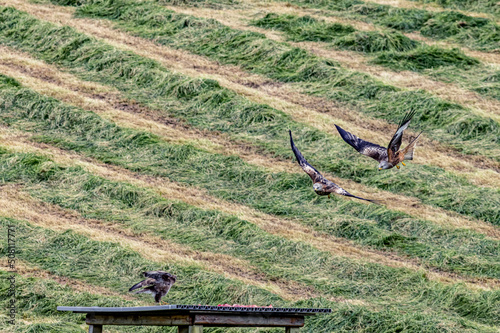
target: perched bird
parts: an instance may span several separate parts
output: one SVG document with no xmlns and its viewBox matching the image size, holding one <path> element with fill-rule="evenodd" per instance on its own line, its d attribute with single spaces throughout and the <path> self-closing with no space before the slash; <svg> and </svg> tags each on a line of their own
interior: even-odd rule
<svg viewBox="0 0 500 333">
<path fill-rule="evenodd" d="M 337 194 L 355 198 L 372 202 L 376 202 L 377 201 L 362 198 L 357 196 L 352 195 L 342 188 L 331 181 L 322 176 L 317 170 L 308 163 L 301 153 L 294 144 L 291 131 L 289 131 L 291 147 L 296 157 L 299 164 L 305 172 L 309 175 L 313 182 L 313 188 L 317 195 L 328 195 L 329 199 L 332 192 Z"/>
<path fill-rule="evenodd" d="M 403 132 L 408 126 L 415 112 L 415 111 L 406 114 L 392 138 L 387 148 L 381 146 L 361 139 L 351 133 L 346 131 L 337 125 L 335 125 L 343 140 L 349 144 L 361 154 L 371 157 L 379 162 L 378 170 L 387 169 L 392 169 L 395 165 L 398 169 L 400 168 L 399 163 L 405 166 L 404 160 L 412 160 L 415 146 L 418 138 L 422 132 L 415 137 L 411 137 L 408 146 L 401 150 L 399 150 L 402 142 Z"/>
<path fill-rule="evenodd" d="M 148 278 L 136 284 L 129 289 L 129 292 L 142 287 L 147 287 L 143 289 L 136 292 L 137 293 L 152 293 L 155 299 L 155 302 L 160 303 L 162 297 L 166 295 L 169 291 L 171 287 L 176 281 L 176 276 L 166 272 L 162 271 L 152 271 L 148 272 L 143 272 L 143 275 Z"/>
</svg>

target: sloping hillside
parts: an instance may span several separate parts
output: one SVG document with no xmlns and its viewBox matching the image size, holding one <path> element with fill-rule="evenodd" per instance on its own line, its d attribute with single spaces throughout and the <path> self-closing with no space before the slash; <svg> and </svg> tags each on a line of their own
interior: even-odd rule
<svg viewBox="0 0 500 333">
<path fill-rule="evenodd" d="M 500 70 L 498 15 L 489 4 L 474 6 L 457 1 L 283 1 L 231 0 L 179 1 L 163 0 L 0 0 L 0 230 L 6 236 L 10 227 L 16 229 L 17 272 L 10 272 L 5 241 L 1 243 L 1 292 L 9 288 L 7 277 L 15 273 L 18 292 L 17 329 L 8 324 L 5 310 L 0 315 L 1 332 L 84 332 L 83 316 L 56 312 L 56 305 L 134 306 L 155 304 L 151 297 L 126 292 L 145 270 L 166 270 L 177 274 L 178 281 L 164 300 L 172 304 L 207 304 L 230 303 L 332 308 L 333 314 L 307 319 L 303 332 L 499 332 L 500 326 Z M 411 109 L 417 111 L 406 135 L 423 132 L 414 160 L 401 169 L 378 171 L 375 162 L 356 153 L 335 131 L 335 123 L 365 139 L 386 145 L 404 113 Z M 319 197 L 312 191 L 310 178 L 298 167 L 289 145 L 288 129 L 306 158 L 327 177 L 357 196 L 383 201 L 377 205 L 343 197 Z M 114 327 L 111 332 L 174 332 L 166 328 Z M 278 332 L 272 329 L 206 329 L 210 332 Z M 9 299 L 0 299 L 4 310 Z"/>
</svg>

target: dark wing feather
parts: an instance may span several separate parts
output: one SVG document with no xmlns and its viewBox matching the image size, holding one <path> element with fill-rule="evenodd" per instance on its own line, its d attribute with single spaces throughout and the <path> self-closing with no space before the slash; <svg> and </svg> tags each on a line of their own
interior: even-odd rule
<svg viewBox="0 0 500 333">
<path fill-rule="evenodd" d="M 371 157 L 379 162 L 383 160 L 387 160 L 387 149 L 379 145 L 363 140 L 349 132 L 346 131 L 339 126 L 335 125 L 337 129 L 343 140 L 354 148 L 360 153 L 367 156 Z"/>
<path fill-rule="evenodd" d="M 164 274 L 170 275 L 169 273 L 162 271 L 151 271 L 147 272 L 143 272 L 143 274 L 146 278 L 147 277 L 157 280 L 161 280 L 166 275 Z"/>
<path fill-rule="evenodd" d="M 377 203 L 377 201 L 363 198 L 356 196 L 351 194 L 341 187 L 334 183 L 328 180 L 327 179 L 328 184 L 325 188 L 325 192 L 329 192 L 350 197 L 356 198 L 362 200 L 368 201 L 373 203 Z"/>
<path fill-rule="evenodd" d="M 407 160 L 413 160 L 414 148 L 416 147 L 416 143 L 419 137 L 423 132 L 420 132 L 416 137 L 412 137 L 410 138 L 410 142 L 407 147 L 404 148 L 406 149 L 403 149 L 404 158 Z"/>
<path fill-rule="evenodd" d="M 407 113 L 400 123 L 397 130 L 393 136 L 389 144 L 387 149 L 395 153 L 400 150 L 404 130 L 406 130 L 411 120 L 415 113 L 415 111 L 414 110 Z"/>
<path fill-rule="evenodd" d="M 142 281 L 136 284 L 129 289 L 129 291 L 132 291 L 139 288 L 146 286 L 153 285 L 156 281 L 153 279 L 149 278 L 147 279 Z"/>
<path fill-rule="evenodd" d="M 165 272 L 161 272 L 163 273 L 162 276 L 163 281 L 167 282 L 171 284 L 174 284 L 176 280 L 177 277 L 175 275 Z"/>
<path fill-rule="evenodd" d="M 294 153 L 299 164 L 302 168 L 310 177 L 313 181 L 313 183 L 325 178 L 316 170 L 316 169 L 309 164 L 295 145 L 292 138 L 292 134 L 290 130 L 289 129 L 290 140 L 291 146 Z"/>
</svg>

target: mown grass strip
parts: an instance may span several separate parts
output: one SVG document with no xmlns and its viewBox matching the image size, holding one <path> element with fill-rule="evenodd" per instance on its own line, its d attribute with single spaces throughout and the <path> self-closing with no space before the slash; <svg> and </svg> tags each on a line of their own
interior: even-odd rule
<svg viewBox="0 0 500 333">
<path fill-rule="evenodd" d="M 267 29 L 277 29 L 283 31 L 290 40 L 298 42 L 303 41 L 330 42 L 334 46 L 339 48 L 366 53 L 371 53 L 385 51 L 395 51 L 402 52 L 411 50 L 416 48 L 421 44 L 417 41 L 413 40 L 398 32 L 389 30 L 385 31 L 358 31 L 353 26 L 339 23 L 331 23 L 308 16 L 301 16 L 286 14 L 267 13 L 264 17 L 252 20 L 250 24 Z"/>
<path fill-rule="evenodd" d="M 162 109 L 168 104 L 168 113 L 187 121 L 193 126 L 230 133 L 234 138 L 245 138 L 249 141 L 282 156 L 290 157 L 285 128 L 289 128 L 298 133 L 302 139 L 301 148 L 305 154 L 321 151 L 326 155 L 324 159 L 313 161 L 318 168 L 371 185 L 397 192 L 411 193 L 428 203 L 493 222 L 498 220 L 499 213 L 495 201 L 498 197 L 498 191 L 469 186 L 466 181 L 436 168 L 424 166 L 412 166 L 415 171 L 411 173 L 412 182 L 401 182 L 400 174 L 410 174 L 407 170 L 399 174 L 393 173 L 377 173 L 371 162 L 362 159 L 337 137 L 333 138 L 306 126 L 292 121 L 289 116 L 263 105 L 253 104 L 229 91 L 222 88 L 214 81 L 188 78 L 168 72 L 157 63 L 126 52 L 121 52 L 78 33 L 68 28 L 61 28 L 35 20 L 13 9 L 5 9 L 14 15 L 27 19 L 25 27 L 31 26 L 31 37 L 37 29 L 40 39 L 46 37 L 48 31 L 52 39 L 58 35 L 62 44 L 52 49 L 47 49 L 41 54 L 47 60 L 79 70 L 85 69 L 84 77 L 109 83 L 139 100 Z M 481 198 L 488 194 L 493 203 L 486 203 Z M 462 196 L 456 192 L 456 188 L 465 189 Z M 323 147 L 332 147 L 326 152 Z"/>
<path fill-rule="evenodd" d="M 5 296 L 10 285 L 8 278 L 15 276 L 17 317 L 15 327 L 4 322 L 4 318 L 0 317 L 0 326 L 3 332 L 58 332 L 65 333 L 86 332 L 80 325 L 84 323 L 84 315 L 56 311 L 57 306 L 63 305 L 68 306 L 98 306 L 107 307 L 138 306 L 145 305 L 144 302 L 126 300 L 120 297 L 75 290 L 69 286 L 61 284 L 51 279 L 32 277 L 7 271 L 0 269 L 0 293 Z M 4 309 L 8 309 L 9 297 L 1 297 L 0 304 Z M 0 221 L 13 221 L 0 217 Z M 126 292 L 124 287 L 122 293 Z"/>
<path fill-rule="evenodd" d="M 312 267 L 317 274 L 323 270 L 332 274 L 337 274 L 321 267 L 344 267 L 353 266 L 343 263 L 329 263 L 331 253 L 318 251 L 309 245 L 283 239 L 281 236 L 271 236 L 253 224 L 226 214 L 215 211 L 202 209 L 173 200 L 164 199 L 153 192 L 118 182 L 110 182 L 98 177 L 94 177 L 76 168 L 76 171 L 67 172 L 61 171 L 51 181 L 39 188 L 26 178 L 32 194 L 41 199 L 67 208 L 76 209 L 87 217 L 103 219 L 124 225 L 138 234 L 151 233 L 190 246 L 194 246 L 195 250 L 220 252 L 251 261 L 263 269 L 264 275 L 269 270 L 274 277 L 287 276 L 291 279 L 290 272 L 285 271 L 273 273 L 274 269 L 269 269 L 274 262 L 286 263 L 288 267 Z M 476 265 L 483 261 L 477 257 L 489 256 L 484 253 L 460 253 L 468 258 L 471 254 Z M 16 173 L 11 170 L 12 174 L 5 167 L 6 180 L 15 181 Z M 279 248 L 280 244 L 285 249 L 296 249 L 291 251 L 263 253 L 272 249 Z M 468 245 L 473 245 L 479 239 L 471 240 L 468 234 L 462 241 L 468 240 Z M 17 156 L 21 159 L 27 157 L 23 155 L 12 155 L 11 160 Z M 301 276 L 310 278 L 307 272 L 300 272 Z M 495 252 L 495 242 L 489 244 Z M 481 242 L 481 247 L 488 246 L 488 243 Z M 346 217 L 340 216 L 340 223 Z M 302 280 L 295 275 L 294 279 Z M 458 254 L 453 250 L 453 256 Z M 494 267 L 493 262 L 488 265 Z M 223 248 L 218 249 L 217 244 Z M 23 179 L 19 174 L 18 179 Z"/>
<path fill-rule="evenodd" d="M 34 129 L 41 135 L 40 140 L 85 153 L 98 158 L 106 162 L 121 165 L 129 169 L 167 177 L 174 180 L 205 188 L 210 192 L 220 197 L 248 205 L 266 212 L 290 216 L 321 230 L 337 236 L 350 238 L 372 246 L 394 248 L 414 256 L 425 258 L 434 257 L 434 251 L 441 252 L 440 248 L 450 245 L 451 238 L 458 237 L 453 244 L 467 253 L 471 248 L 484 250 L 484 243 L 478 238 L 478 246 L 463 246 L 465 241 L 470 241 L 471 232 L 457 231 L 449 230 L 446 237 L 442 238 L 442 234 L 445 229 L 435 227 L 430 223 L 412 219 L 404 214 L 392 212 L 382 207 L 372 210 L 362 203 L 340 200 L 335 208 L 330 203 L 316 199 L 311 191 L 307 176 L 299 174 L 271 173 L 247 164 L 237 158 L 208 153 L 192 147 L 165 143 L 148 133 L 121 128 L 89 112 L 85 112 L 39 95 L 28 90 L 24 90 L 23 101 L 10 99 L 1 105 L 10 106 L 3 117 L 12 125 L 16 125 L 15 119 L 18 119 L 17 125 Z M 430 230 L 434 230 L 430 243 L 437 241 L 436 247 L 422 244 L 414 237 L 418 234 L 428 236 Z M 468 266 L 461 262 L 457 265 L 449 263 L 445 266 L 463 271 Z M 331 217 L 340 214 L 347 214 L 345 218 L 350 221 L 349 225 Z M 17 92 L 16 98 L 20 98 L 23 93 L 13 80 L 14 88 Z M 18 112 L 24 103 L 30 104 L 29 110 Z M 495 265 L 486 264 L 486 271 L 490 271 Z M 377 221 L 378 227 L 373 227 L 372 219 Z M 351 216 L 358 216 L 369 220 L 365 221 Z M 495 246 L 488 251 L 498 252 Z M 449 253 L 453 258 L 456 249 Z M 8 92 L 8 87 L 4 86 L 3 92 Z M 477 266 L 473 259 L 470 264 Z M 317 208 L 322 205 L 320 214 Z M 37 119 L 34 123 L 28 119 Z M 444 262 L 442 257 L 438 262 Z"/>
<path fill-rule="evenodd" d="M 500 71 L 480 64 L 478 60 L 468 56 L 458 49 L 447 49 L 436 46 L 431 46 L 417 42 L 396 31 L 357 31 L 352 26 L 336 23 L 328 23 L 308 16 L 284 15 L 269 13 L 263 17 L 252 21 L 253 25 L 268 29 L 277 29 L 285 32 L 287 38 L 296 42 L 304 41 L 325 42 L 335 48 L 360 52 L 370 56 L 370 62 L 390 68 L 397 71 L 406 70 L 423 73 L 441 81 L 450 82 L 456 82 L 470 90 L 493 98 L 500 99 L 500 82 L 496 77 L 500 76 Z"/>
<path fill-rule="evenodd" d="M 496 17 L 500 17 L 500 7 L 497 0 L 483 0 L 479 1 L 475 0 L 410 0 L 413 1 L 420 2 L 425 4 L 429 3 L 433 3 L 437 4 L 442 7 L 446 8 L 462 10 L 468 10 L 466 11 L 485 13 Z"/>
<path fill-rule="evenodd" d="M 325 0 L 284 0 L 287 2 L 314 8 L 328 9 L 331 15 L 352 18 L 374 23 L 386 27 L 406 32 L 419 31 L 423 36 L 439 40 L 443 40 L 455 42 L 473 49 L 481 51 L 494 52 L 498 50 L 500 39 L 500 27 L 493 21 L 487 18 L 471 17 L 455 11 L 431 12 L 424 9 L 408 8 L 403 8 L 357 0 L 345 0 L 332 2 Z"/>
<path fill-rule="evenodd" d="M 403 91 L 393 86 L 385 85 L 365 74 L 347 70 L 331 60 L 320 58 L 299 48 L 294 48 L 287 44 L 268 40 L 261 34 L 229 28 L 215 21 L 176 13 L 150 2 L 136 3 L 125 0 L 116 0 L 109 4 L 91 0 L 85 5 L 77 8 L 77 15 L 115 20 L 119 27 L 134 34 L 172 47 L 185 49 L 197 54 L 207 56 L 227 64 L 239 65 L 245 69 L 284 82 L 289 82 L 299 86 L 302 91 L 354 105 L 367 114 L 394 122 L 396 116 L 401 116 L 409 109 L 416 108 L 421 112 L 415 120 L 416 126 L 424 129 L 434 137 L 445 142 L 449 139 L 455 147 L 467 153 L 473 153 L 474 149 L 468 141 L 480 141 L 483 148 L 483 154 L 499 158 L 497 133 L 500 134 L 500 124 L 490 119 L 474 116 L 462 106 L 442 100 L 422 91 Z"/>
<path fill-rule="evenodd" d="M 37 265 L 58 275 L 76 278 L 112 289 L 122 290 L 135 281 L 134 277 L 138 276 L 140 271 L 162 268 L 176 272 L 180 280 L 168 295 L 172 303 L 193 303 L 212 304 L 216 302 L 253 302 L 259 304 L 266 304 L 272 300 L 274 305 L 291 306 L 292 304 L 284 302 L 273 295 L 259 289 L 246 286 L 203 271 L 196 267 L 181 267 L 168 263 L 159 264 L 143 258 L 133 251 L 126 249 L 115 243 L 93 241 L 83 236 L 70 231 L 56 232 L 28 224 L 24 222 L 4 218 L 0 219 L 3 230 L 7 224 L 15 225 L 19 233 L 19 245 L 26 250 L 20 257 L 24 260 Z M 459 321 L 457 316 L 427 313 L 425 321 L 417 312 L 410 316 L 390 305 L 379 311 L 370 311 L 365 306 L 339 304 L 320 298 L 292 303 L 296 306 L 313 306 L 332 307 L 335 311 L 330 317 L 308 321 L 308 332 L 326 332 L 338 329 L 346 332 L 356 320 L 358 327 L 370 327 L 374 332 L 382 331 L 395 322 L 400 323 L 410 331 L 442 331 L 459 330 L 469 327 L 479 327 L 475 323 L 468 320 Z M 460 287 L 454 287 L 452 291 L 457 292 Z M 464 298 L 460 298 L 460 303 L 464 303 Z M 365 312 L 360 316 L 357 311 Z M 444 301 L 441 294 L 439 300 Z M 93 266 L 93 271 L 87 268 Z M 352 310 L 346 312 L 347 307 Z M 415 316 L 421 320 L 416 321 Z"/>
<path fill-rule="evenodd" d="M 477 132 L 477 125 L 482 129 L 478 132 L 490 132 L 489 125 L 498 127 L 498 123 L 490 119 L 478 117 L 472 117 L 475 119 L 467 119 L 471 115 L 459 114 L 454 111 L 449 110 L 454 104 L 445 103 L 437 106 L 431 101 L 425 99 L 418 102 L 415 107 L 426 109 L 431 107 L 433 115 L 426 114 L 421 118 L 427 120 L 431 118 L 435 120 L 439 117 L 439 121 L 442 126 L 435 126 L 436 130 L 432 135 L 436 137 L 441 137 L 444 132 L 461 132 L 461 136 L 468 136 L 468 139 L 479 138 L 489 142 L 489 145 L 495 151 L 491 153 L 494 156 L 500 156 L 500 153 L 496 152 L 498 145 L 494 144 L 488 141 L 489 136 L 479 136 Z M 403 113 L 406 112 L 406 107 L 412 103 L 403 104 L 402 102 L 407 102 L 408 94 L 411 98 L 417 97 L 412 95 L 412 92 L 408 93 L 402 92 L 400 97 L 392 103 Z M 486 142 L 481 142 L 481 151 L 476 144 L 469 144 L 465 147 L 463 142 L 458 145 L 470 152 L 482 154 L 490 154 L 489 149 L 484 149 L 486 146 Z M 378 111 L 389 112 L 391 103 L 387 100 L 381 100 L 380 103 L 385 111 L 380 109 L 380 105 L 376 107 Z M 447 137 L 446 144 L 453 144 L 452 138 Z M 444 115 L 440 114 L 443 108 L 448 110 Z M 450 124 L 450 120 L 455 123 L 452 127 L 445 127 Z M 475 129 L 469 128 L 468 124 L 472 124 Z M 492 136 L 493 140 L 497 140 L 497 136 Z M 447 131 L 442 131 L 444 127 Z M 437 117 L 438 113 L 441 116 Z M 493 132 L 496 129 L 492 128 Z M 456 141 L 454 144 L 457 145 Z M 390 113 L 385 114 L 389 115 Z"/>
<path fill-rule="evenodd" d="M 237 64 L 248 70 L 285 82 L 295 82 L 304 92 L 350 103 L 369 115 L 395 122 L 409 109 L 417 109 L 421 111 L 415 120 L 416 126 L 424 129 L 435 138 L 468 154 L 478 154 L 500 159 L 500 152 L 497 144 L 500 132 L 500 124 L 491 119 L 473 115 L 460 105 L 441 100 L 421 91 L 403 91 L 391 86 L 386 86 L 367 75 L 342 69 L 335 62 L 317 57 L 303 50 L 268 40 L 260 34 L 231 29 L 211 20 L 201 19 L 178 14 L 147 2 L 138 4 L 134 3 L 113 1 L 112 3 L 94 3 L 80 8 L 78 13 L 94 17 L 104 17 L 121 21 L 120 26 L 142 37 L 150 38 L 160 43 L 188 50 L 228 64 Z"/>
<path fill-rule="evenodd" d="M 24 139 L 22 134 L 17 134 L 13 140 L 20 140 L 14 143 L 4 136 L 6 140 L 6 147 L 14 152 L 29 152 L 49 157 L 62 166 L 80 166 L 89 172 L 109 180 L 128 183 L 143 189 L 151 189 L 163 197 L 175 201 L 179 201 L 207 210 L 212 210 L 231 215 L 235 215 L 258 226 L 267 232 L 284 238 L 309 244 L 316 248 L 329 253 L 355 259 L 362 258 L 370 262 L 379 263 L 393 267 L 406 267 L 418 270 L 421 263 L 381 253 L 376 250 L 360 248 L 355 245 L 309 227 L 290 220 L 259 212 L 249 207 L 225 201 L 209 195 L 203 189 L 188 187 L 184 185 L 169 181 L 163 178 L 137 174 L 115 166 L 110 168 L 94 160 L 84 161 L 82 157 L 74 153 L 60 151 L 56 148 L 37 147 L 36 143 L 30 143 Z M 449 282 L 463 279 L 446 273 L 437 271 L 429 274 L 429 279 Z M 499 280 L 482 281 L 472 278 L 468 278 L 464 280 L 494 289 Z M 29 210 L 35 211 L 46 210 L 33 204 Z M 2 200 L 6 205 L 11 200 L 18 200 L 16 195 L 10 199 Z M 487 233 L 497 235 L 494 228 Z M 23 219 L 32 219 L 29 215 L 23 215 Z M 238 262 L 233 264 L 234 267 L 239 266 Z M 35 203 L 30 199 L 27 204 Z M 455 227 L 462 227 L 460 223 Z M 17 206 L 26 206 L 21 203 Z M 344 216 L 338 216 L 341 220 Z"/>
</svg>

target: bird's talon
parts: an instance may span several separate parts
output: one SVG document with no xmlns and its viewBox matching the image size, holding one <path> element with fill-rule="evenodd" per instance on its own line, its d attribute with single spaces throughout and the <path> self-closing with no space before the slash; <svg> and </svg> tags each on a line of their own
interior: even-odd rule
<svg viewBox="0 0 500 333">
<path fill-rule="evenodd" d="M 328 198 L 331 199 L 330 196 L 330 194 L 328 194 Z"/>
<path fill-rule="evenodd" d="M 402 162 L 400 163 L 404 166 L 406 166 L 406 164 Z"/>
<path fill-rule="evenodd" d="M 398 165 L 396 165 L 397 169 L 400 169 L 400 166 Z"/>
</svg>

